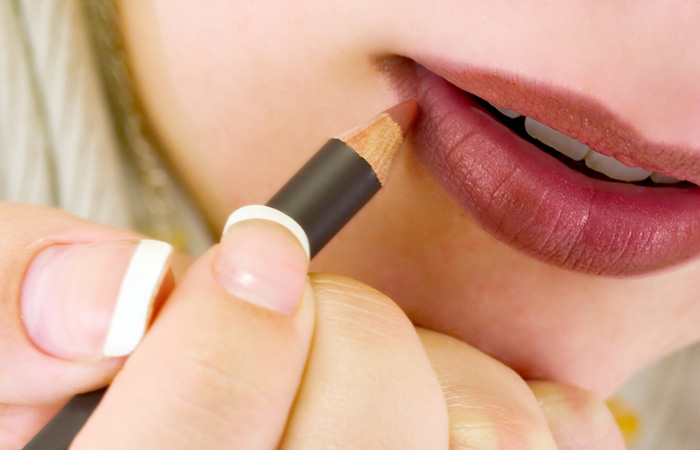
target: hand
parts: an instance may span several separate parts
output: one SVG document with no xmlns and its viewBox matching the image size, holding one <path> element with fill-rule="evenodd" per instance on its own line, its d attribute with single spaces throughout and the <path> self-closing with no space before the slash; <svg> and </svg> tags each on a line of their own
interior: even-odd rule
<svg viewBox="0 0 700 450">
<path fill-rule="evenodd" d="M 555 448 L 545 417 L 527 385 L 506 367 L 457 340 L 426 330 L 415 330 L 396 305 L 376 291 L 351 280 L 328 275 L 315 276 L 305 284 L 303 255 L 284 230 L 239 230 L 197 261 L 173 292 L 152 329 L 114 381 L 102 403 L 75 442 L 73 448 L 248 448 L 440 448 L 491 448 L 497 443 L 508 448 Z M 100 359 L 62 355 L 65 350 L 31 332 L 20 313 L 37 257 L 51 242 L 100 242 L 109 247 L 114 242 L 134 241 L 135 235 L 89 224 L 53 210 L 2 204 L 5 232 L 2 267 L 4 321 L 0 341 L 0 361 L 3 367 L 0 390 L 4 404 L 0 424 L 0 448 L 19 448 L 70 395 L 106 385 L 123 362 L 123 358 Z M 544 399 L 554 439 L 579 445 L 559 448 L 623 448 L 603 404 L 576 389 L 538 383 L 534 390 Z M 288 277 L 262 279 L 256 290 L 238 290 L 236 262 L 250 266 L 251 258 L 241 261 L 251 243 L 265 269 L 286 263 Z M 601 436 L 598 447 L 579 442 L 593 436 Z M 97 257 L 90 268 L 97 274 L 101 266 Z M 296 299 L 273 294 L 297 292 Z M 282 303 L 269 303 L 270 298 L 283 299 Z"/>
<path fill-rule="evenodd" d="M 275 224 L 241 223 L 218 245 L 194 263 L 172 294 L 148 335 L 117 377 L 103 401 L 74 444 L 74 449 L 112 448 L 185 449 L 306 449 L 349 448 L 414 449 L 483 448 L 544 449 L 564 448 L 609 449 L 624 448 L 613 421 L 604 404 L 581 390 L 545 383 L 533 384 L 545 408 L 544 414 L 528 385 L 510 369 L 455 339 L 425 330 L 416 330 L 394 303 L 373 289 L 354 281 L 331 275 L 314 275 L 305 283 L 305 258 L 294 238 Z"/>
<path fill-rule="evenodd" d="M 167 271 L 169 246 L 161 243 L 142 243 L 142 237 L 132 232 L 117 230 L 87 222 L 55 209 L 12 203 L 0 202 L 0 287 L 0 449 L 21 448 L 68 399 L 77 393 L 93 390 L 109 383 L 139 339 L 147 323 L 149 310 L 163 300 L 172 286 L 172 272 Z M 150 275 L 140 274 L 137 281 L 151 283 L 136 291 L 132 282 L 131 306 L 120 321 L 113 321 L 113 311 L 119 297 L 120 286 L 130 284 L 125 281 L 126 268 L 140 261 L 150 266 Z M 184 257 L 180 256 L 177 264 L 184 262 Z"/>
</svg>

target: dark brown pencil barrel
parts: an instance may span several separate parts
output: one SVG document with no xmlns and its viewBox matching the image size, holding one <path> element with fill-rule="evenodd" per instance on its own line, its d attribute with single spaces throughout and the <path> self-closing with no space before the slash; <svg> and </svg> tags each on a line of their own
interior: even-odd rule
<svg viewBox="0 0 700 450">
<path fill-rule="evenodd" d="M 274 195 L 267 205 L 283 212 L 294 219 L 305 231 L 309 240 L 311 258 L 315 255 L 371 198 L 381 187 L 379 180 L 369 164 L 350 147 L 339 139 L 331 139 Z"/>
<path fill-rule="evenodd" d="M 72 442 L 78 430 L 80 430 L 103 396 L 106 389 L 100 389 L 100 390 L 78 395 L 71 399 L 68 403 L 27 445 L 23 447 L 23 450 L 67 450 Z"/>
</svg>

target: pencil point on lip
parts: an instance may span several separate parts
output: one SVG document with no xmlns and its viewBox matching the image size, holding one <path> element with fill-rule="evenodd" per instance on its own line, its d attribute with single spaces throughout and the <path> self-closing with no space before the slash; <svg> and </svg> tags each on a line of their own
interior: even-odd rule
<svg viewBox="0 0 700 450">
<path fill-rule="evenodd" d="M 414 99 L 408 99 L 390 108 L 385 111 L 400 127 L 404 136 L 408 133 L 417 115 L 419 107 L 418 102 Z"/>
<path fill-rule="evenodd" d="M 397 153 L 417 115 L 419 106 L 416 100 L 410 99 L 397 104 L 373 117 L 366 122 L 336 137 L 336 139 L 343 141 L 370 164 L 379 181 L 383 186 L 393 160 Z"/>
</svg>

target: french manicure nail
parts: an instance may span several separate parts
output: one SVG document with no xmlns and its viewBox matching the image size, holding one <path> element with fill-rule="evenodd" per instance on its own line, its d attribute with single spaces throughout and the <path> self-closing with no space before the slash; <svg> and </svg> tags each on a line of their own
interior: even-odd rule
<svg viewBox="0 0 700 450">
<path fill-rule="evenodd" d="M 214 272 L 218 283 L 234 296 L 251 303 L 287 315 L 293 315 L 301 298 L 305 283 L 308 264 L 306 253 L 296 237 L 284 227 L 277 223 L 265 220 L 248 220 L 236 224 L 227 229 L 221 241 L 219 253 L 215 262 Z"/>
<path fill-rule="evenodd" d="M 155 298 L 168 270 L 172 247 L 164 242 L 149 240 L 80 244 L 57 244 L 43 249 L 32 260 L 23 280 L 20 305 L 23 320 L 27 333 L 34 344 L 49 354 L 66 359 L 79 360 L 123 356 L 132 352 L 141 340 L 149 323 Z"/>
</svg>

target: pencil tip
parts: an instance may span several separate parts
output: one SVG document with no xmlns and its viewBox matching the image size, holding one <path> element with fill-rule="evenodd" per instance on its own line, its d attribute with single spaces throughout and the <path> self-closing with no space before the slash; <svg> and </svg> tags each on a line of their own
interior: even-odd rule
<svg viewBox="0 0 700 450">
<path fill-rule="evenodd" d="M 418 109 L 418 102 L 414 99 L 408 99 L 390 108 L 385 111 L 400 127 L 404 136 L 408 133 L 417 115 Z"/>
<path fill-rule="evenodd" d="M 384 184 L 393 160 L 410 129 L 417 115 L 419 108 L 418 104 L 415 100 L 411 99 L 402 102 L 390 108 L 375 116 L 368 121 L 336 137 L 338 139 L 344 142 L 369 163 L 381 184 Z"/>
</svg>

